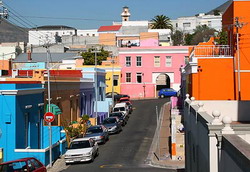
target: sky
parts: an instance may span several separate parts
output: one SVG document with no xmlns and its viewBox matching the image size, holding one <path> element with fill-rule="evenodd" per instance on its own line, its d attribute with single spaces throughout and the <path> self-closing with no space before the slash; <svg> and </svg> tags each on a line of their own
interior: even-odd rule
<svg viewBox="0 0 250 172">
<path fill-rule="evenodd" d="M 120 15 L 124 6 L 128 6 L 131 14 L 130 20 L 151 20 L 154 16 L 163 14 L 172 19 L 184 16 L 193 16 L 199 13 L 205 13 L 213 9 L 226 2 L 228 0 L 3 0 L 3 2 L 8 8 L 10 16 L 8 21 L 10 21 L 24 27 L 33 27 L 45 25 L 64 25 L 74 27 L 78 29 L 97 29 L 101 26 L 108 25 L 112 25 L 112 21 L 121 21 L 121 17 Z"/>
</svg>

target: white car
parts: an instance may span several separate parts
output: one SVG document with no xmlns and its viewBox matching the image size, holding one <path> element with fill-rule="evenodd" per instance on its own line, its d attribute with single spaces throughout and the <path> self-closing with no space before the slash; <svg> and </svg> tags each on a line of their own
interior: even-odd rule
<svg viewBox="0 0 250 172">
<path fill-rule="evenodd" d="M 65 154 L 65 163 L 67 164 L 77 162 L 94 161 L 94 158 L 99 155 L 99 148 L 97 142 L 96 142 L 91 138 L 77 138 L 79 139 L 74 139 L 70 144 L 70 145 L 67 149 L 66 153 Z"/>
</svg>

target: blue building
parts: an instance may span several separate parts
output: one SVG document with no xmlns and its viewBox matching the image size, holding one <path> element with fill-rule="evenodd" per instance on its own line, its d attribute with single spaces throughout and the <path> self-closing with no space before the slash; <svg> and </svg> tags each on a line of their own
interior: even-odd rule
<svg viewBox="0 0 250 172">
<path fill-rule="evenodd" d="M 98 91 L 97 92 L 97 119 L 97 123 L 99 124 L 109 115 L 109 111 L 111 104 L 112 104 L 111 99 L 106 99 L 105 96 L 105 88 L 106 90 L 105 77 L 106 73 L 104 69 L 102 69 L 91 67 L 85 66 L 82 68 L 83 78 L 90 79 L 92 80 L 92 84 L 91 82 L 88 89 L 88 92 L 86 88 L 86 83 L 82 83 L 81 88 L 80 87 L 82 94 L 81 96 L 82 114 L 89 114 L 90 116 L 91 117 L 96 118 L 95 111 L 96 113 L 95 100 L 95 91 Z M 97 89 L 95 90 L 95 86 L 97 86 Z M 86 102 L 87 99 L 90 102 Z M 88 96 L 89 94 L 89 97 L 85 97 Z"/>
<path fill-rule="evenodd" d="M 0 145 L 2 157 L 4 162 L 13 160 L 25 157 L 35 157 L 39 160 L 47 166 L 49 162 L 49 136 L 48 127 L 44 125 L 43 117 L 44 115 L 44 90 L 43 86 L 41 82 L 33 81 L 8 81 L 4 82 L 1 82 L 0 87 Z M 53 151 L 53 161 L 65 152 L 65 147 L 66 143 L 65 134 L 60 132 L 63 129 L 59 126 L 53 126 L 52 129 L 53 137 L 52 135 Z"/>
</svg>

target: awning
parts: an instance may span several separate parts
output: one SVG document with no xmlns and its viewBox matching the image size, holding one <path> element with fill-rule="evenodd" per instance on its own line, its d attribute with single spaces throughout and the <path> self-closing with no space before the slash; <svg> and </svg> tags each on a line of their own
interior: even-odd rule
<svg viewBox="0 0 250 172">
<path fill-rule="evenodd" d="M 62 114 L 62 112 L 60 108 L 58 106 L 54 104 L 50 104 L 50 113 L 51 111 L 54 115 L 58 115 Z M 49 112 L 49 108 L 48 103 L 46 107 L 46 112 Z"/>
</svg>

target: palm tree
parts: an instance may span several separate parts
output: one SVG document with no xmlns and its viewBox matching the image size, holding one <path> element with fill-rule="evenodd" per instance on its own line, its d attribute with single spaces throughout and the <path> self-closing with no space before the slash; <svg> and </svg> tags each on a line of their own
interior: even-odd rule
<svg viewBox="0 0 250 172">
<path fill-rule="evenodd" d="M 170 18 L 164 15 L 159 15 L 155 16 L 151 21 L 152 21 L 152 29 L 171 29 L 172 31 L 173 27 L 171 23 Z"/>
</svg>

